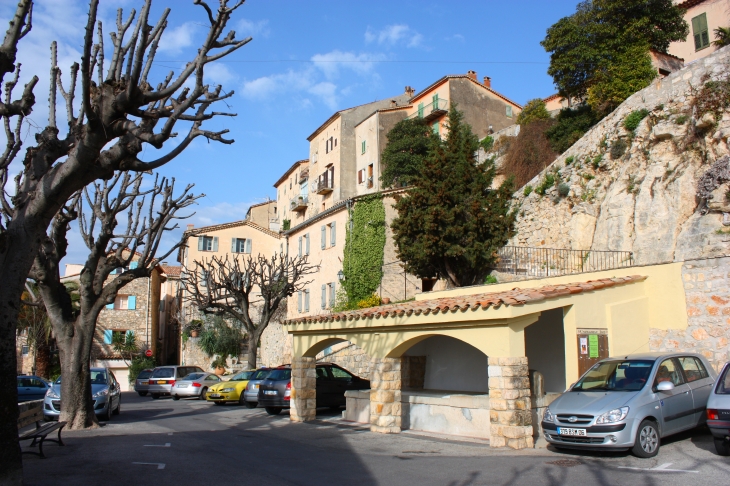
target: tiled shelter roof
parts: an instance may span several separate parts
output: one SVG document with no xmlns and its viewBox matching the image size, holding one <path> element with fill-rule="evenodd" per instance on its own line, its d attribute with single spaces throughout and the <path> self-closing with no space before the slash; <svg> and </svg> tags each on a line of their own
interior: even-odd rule
<svg viewBox="0 0 730 486">
<path fill-rule="evenodd" d="M 602 289 L 645 280 L 646 276 L 635 275 L 633 276 L 612 278 L 523 289 L 517 288 L 500 292 L 488 292 L 479 294 L 453 297 L 446 297 L 429 300 L 407 302 L 351 311 L 289 319 L 283 323 L 287 325 L 295 325 L 301 323 L 310 323 L 365 319 L 372 318 L 435 314 L 460 311 L 497 308 L 502 305 L 509 306 L 515 306 L 538 302 L 548 299 Z"/>
<path fill-rule="evenodd" d="M 161 267 L 164 274 L 169 277 L 179 277 L 181 273 L 181 266 L 174 266 L 162 265 Z"/>
</svg>

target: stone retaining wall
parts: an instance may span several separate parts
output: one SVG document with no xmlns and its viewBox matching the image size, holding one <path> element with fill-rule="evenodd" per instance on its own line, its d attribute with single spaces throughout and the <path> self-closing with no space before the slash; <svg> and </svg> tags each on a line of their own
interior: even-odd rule
<svg viewBox="0 0 730 486">
<path fill-rule="evenodd" d="M 528 359 L 524 357 L 489 357 L 488 366 L 490 398 L 490 447 L 502 447 L 507 446 L 515 449 L 532 448 L 534 443 L 531 408 L 531 395 L 528 366 Z"/>
<path fill-rule="evenodd" d="M 365 379 L 369 379 L 371 370 L 371 358 L 366 352 L 354 344 L 348 341 L 344 341 L 336 344 L 324 350 L 317 355 L 317 361 L 337 364 L 359 377 Z"/>
</svg>

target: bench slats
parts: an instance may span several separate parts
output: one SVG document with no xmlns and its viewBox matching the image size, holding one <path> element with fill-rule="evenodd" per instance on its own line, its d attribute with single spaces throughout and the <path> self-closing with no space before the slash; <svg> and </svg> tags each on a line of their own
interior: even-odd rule
<svg viewBox="0 0 730 486">
<path fill-rule="evenodd" d="M 47 435 L 56 430 L 65 426 L 66 422 L 58 422 L 54 423 L 48 423 L 44 425 L 37 429 L 30 430 L 20 435 L 19 436 L 19 440 L 25 440 L 42 436 Z"/>
</svg>

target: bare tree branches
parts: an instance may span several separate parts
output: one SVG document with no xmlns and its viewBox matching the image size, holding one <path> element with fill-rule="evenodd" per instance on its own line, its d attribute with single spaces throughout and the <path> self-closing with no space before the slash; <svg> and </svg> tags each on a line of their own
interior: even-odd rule
<svg viewBox="0 0 730 486">
<path fill-rule="evenodd" d="M 270 258 L 260 255 L 253 257 L 247 256 L 240 258 L 226 256 L 222 258 L 214 256 L 211 260 L 194 261 L 192 269 L 186 269 L 181 281 L 185 301 L 204 313 L 227 316 L 241 322 L 246 331 L 251 344 L 249 348 L 249 366 L 253 368 L 256 364 L 256 344 L 269 323 L 277 314 L 279 307 L 286 298 L 305 288 L 311 281 L 306 278 L 319 270 L 319 266 L 308 263 L 306 256 L 292 258 L 282 253 L 278 253 Z"/>
</svg>

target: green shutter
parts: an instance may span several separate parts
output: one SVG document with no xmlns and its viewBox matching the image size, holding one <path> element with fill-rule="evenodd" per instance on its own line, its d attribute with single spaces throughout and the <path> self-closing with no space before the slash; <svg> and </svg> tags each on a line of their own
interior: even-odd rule
<svg viewBox="0 0 730 486">
<path fill-rule="evenodd" d="M 424 116 L 424 107 L 423 103 L 419 103 L 418 108 L 418 116 L 419 118 L 423 118 Z"/>
<path fill-rule="evenodd" d="M 439 122 L 435 122 L 432 126 L 432 130 L 434 135 L 438 135 L 439 133 Z"/>
<path fill-rule="evenodd" d="M 309 312 L 309 307 L 310 301 L 309 296 L 310 298 L 309 291 L 310 290 L 305 290 L 304 293 L 304 310 L 305 312 Z"/>
<path fill-rule="evenodd" d="M 112 344 L 113 331 L 111 330 L 104 330 L 104 344 Z"/>
<path fill-rule="evenodd" d="M 298 239 L 298 256 L 300 257 L 302 256 L 303 244 L 302 237 L 301 235 Z"/>
<path fill-rule="evenodd" d="M 331 230 L 330 237 L 330 245 L 334 247 L 336 243 L 336 223 L 332 221 L 330 232 Z"/>
<path fill-rule="evenodd" d="M 321 249 L 325 249 L 326 247 L 326 225 L 322 225 L 321 228 Z"/>
<path fill-rule="evenodd" d="M 135 310 L 136 308 L 136 296 L 128 296 L 128 307 L 127 305 L 128 310 Z"/>
<path fill-rule="evenodd" d="M 298 291 L 297 293 L 298 299 L 298 312 L 302 313 L 302 291 Z"/>
<path fill-rule="evenodd" d="M 321 308 L 324 309 L 326 308 L 326 294 L 327 296 L 326 286 L 324 283 L 321 287 Z"/>
<path fill-rule="evenodd" d="M 335 282 L 330 283 L 330 307 L 334 307 L 336 299 L 336 291 Z"/>
<path fill-rule="evenodd" d="M 692 18 L 692 31 L 696 50 L 703 49 L 709 45 L 709 34 L 706 13 L 704 13 Z"/>
<path fill-rule="evenodd" d="M 436 94 L 434 94 L 432 98 L 432 104 L 433 102 L 432 110 L 438 110 L 439 108 L 439 98 L 438 93 Z"/>
</svg>

